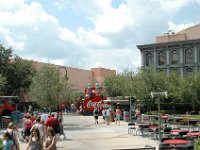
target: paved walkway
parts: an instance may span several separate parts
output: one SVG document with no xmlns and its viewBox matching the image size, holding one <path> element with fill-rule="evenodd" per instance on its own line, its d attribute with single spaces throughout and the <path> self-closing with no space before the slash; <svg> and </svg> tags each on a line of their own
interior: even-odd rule
<svg viewBox="0 0 200 150">
<path fill-rule="evenodd" d="M 110 126 L 105 125 L 101 116 L 100 116 L 99 120 L 99 124 L 95 124 L 93 116 L 80 116 L 64 115 L 64 132 L 66 133 L 67 139 L 67 140 L 62 141 L 58 141 L 57 146 L 58 150 L 107 150 L 123 148 L 130 148 L 145 147 L 145 145 L 149 145 L 158 147 L 158 141 L 149 139 L 145 137 L 138 136 L 128 135 L 127 131 L 128 129 L 128 123 L 123 121 L 121 121 L 121 125 L 116 125 L 113 121 Z M 28 144 L 20 142 L 20 144 L 21 150 L 25 150 Z M 1 138 L 2 136 L 3 130 L 0 130 Z M 19 128 L 20 132 L 23 129 Z"/>
</svg>

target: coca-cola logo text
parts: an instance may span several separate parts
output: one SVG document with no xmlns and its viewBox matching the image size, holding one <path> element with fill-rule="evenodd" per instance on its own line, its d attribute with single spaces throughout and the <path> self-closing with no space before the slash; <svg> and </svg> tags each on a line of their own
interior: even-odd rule
<svg viewBox="0 0 200 150">
<path fill-rule="evenodd" d="M 102 101 L 94 102 L 91 100 L 89 101 L 88 101 L 86 106 L 88 107 L 86 108 L 92 108 L 101 109 L 105 108 L 110 107 L 110 105 L 106 103 L 105 103 Z"/>
</svg>

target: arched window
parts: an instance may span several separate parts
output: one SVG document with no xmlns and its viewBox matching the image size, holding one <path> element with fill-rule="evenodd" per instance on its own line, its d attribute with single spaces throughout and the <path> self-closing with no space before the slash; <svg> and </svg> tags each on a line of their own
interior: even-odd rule
<svg viewBox="0 0 200 150">
<path fill-rule="evenodd" d="M 148 66 L 152 65 L 152 54 L 151 53 L 147 53 L 146 56 L 146 66 Z"/>
<path fill-rule="evenodd" d="M 192 62 L 193 58 L 191 49 L 187 49 L 186 51 L 185 49 L 185 63 L 188 64 L 192 64 Z"/>
<path fill-rule="evenodd" d="M 158 57 L 159 55 L 158 61 L 159 59 L 158 64 L 159 65 L 164 65 L 165 63 L 165 53 L 161 51 L 160 53 L 159 51 Z"/>
<path fill-rule="evenodd" d="M 188 68 L 187 67 L 186 72 L 191 73 L 192 72 L 192 68 Z"/>
<path fill-rule="evenodd" d="M 193 73 L 193 69 L 191 68 L 187 68 L 185 69 L 186 75 L 187 76 Z"/>
<path fill-rule="evenodd" d="M 176 50 L 174 50 L 171 52 L 172 64 L 178 64 L 179 62 L 179 58 L 178 51 Z"/>
<path fill-rule="evenodd" d="M 162 73 L 166 73 L 166 70 L 164 69 L 157 69 L 158 72 Z"/>
</svg>

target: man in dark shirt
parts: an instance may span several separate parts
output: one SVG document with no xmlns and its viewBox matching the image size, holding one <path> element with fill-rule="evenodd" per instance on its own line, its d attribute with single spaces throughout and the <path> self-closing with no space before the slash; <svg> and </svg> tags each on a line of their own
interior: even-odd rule
<svg viewBox="0 0 200 150">
<path fill-rule="evenodd" d="M 97 108 L 95 108 L 93 112 L 94 117 L 95 121 L 95 124 L 98 124 L 98 120 L 99 112 Z"/>
</svg>

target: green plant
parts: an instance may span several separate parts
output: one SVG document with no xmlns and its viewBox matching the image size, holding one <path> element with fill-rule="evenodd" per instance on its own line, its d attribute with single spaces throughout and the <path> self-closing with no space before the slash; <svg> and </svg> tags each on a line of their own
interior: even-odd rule
<svg viewBox="0 0 200 150">
<path fill-rule="evenodd" d="M 195 146 L 194 144 L 195 150 L 200 150 L 200 138 L 199 138 L 195 140 Z"/>
<path fill-rule="evenodd" d="M 4 149 L 3 148 L 3 139 L 0 138 L 0 150 Z"/>
</svg>

